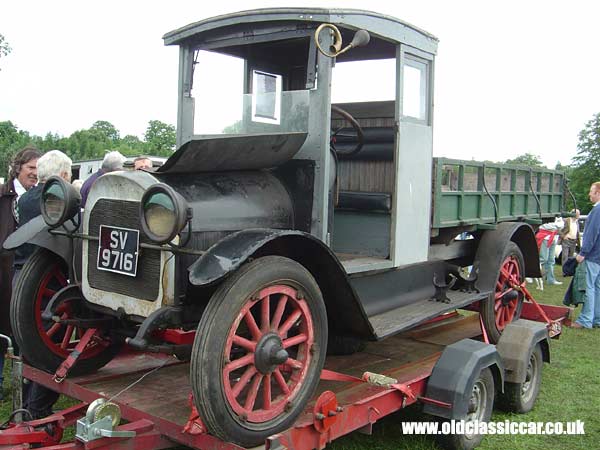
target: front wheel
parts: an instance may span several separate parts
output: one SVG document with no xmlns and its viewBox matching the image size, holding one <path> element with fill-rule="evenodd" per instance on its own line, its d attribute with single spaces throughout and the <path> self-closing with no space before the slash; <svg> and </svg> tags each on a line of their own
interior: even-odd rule
<svg viewBox="0 0 600 450">
<path fill-rule="evenodd" d="M 82 306 L 82 299 L 75 296 L 69 296 L 56 305 L 55 311 L 59 321 L 44 320 L 41 315 L 47 304 L 54 295 L 68 284 L 66 266 L 60 258 L 47 250 L 41 248 L 36 250 L 23 267 L 16 284 L 11 305 L 11 325 L 15 339 L 25 360 L 31 365 L 52 374 L 72 352 L 87 329 L 76 322 L 88 314 Z M 72 375 L 80 375 L 93 372 L 108 363 L 120 350 L 122 343 L 99 329 L 92 337 L 91 341 L 83 350 L 76 363 L 69 372 Z"/>
<path fill-rule="evenodd" d="M 223 283 L 213 295 L 199 324 L 193 347 L 190 374 L 195 403 L 201 417 L 211 433 L 219 438 L 245 446 L 253 446 L 263 443 L 267 437 L 288 428 L 303 410 L 316 389 L 325 358 L 327 339 L 327 319 L 321 292 L 312 275 L 301 265 L 289 259 L 276 256 L 266 256 L 258 259 L 244 266 Z"/>
<path fill-rule="evenodd" d="M 509 242 L 506 246 L 503 255 L 502 261 L 500 266 L 493 296 L 482 302 L 481 311 L 482 318 L 490 343 L 496 344 L 499 340 L 502 333 L 506 326 L 520 317 L 524 298 L 524 294 L 517 288 L 524 282 L 524 258 L 518 246 L 513 242 Z"/>
</svg>

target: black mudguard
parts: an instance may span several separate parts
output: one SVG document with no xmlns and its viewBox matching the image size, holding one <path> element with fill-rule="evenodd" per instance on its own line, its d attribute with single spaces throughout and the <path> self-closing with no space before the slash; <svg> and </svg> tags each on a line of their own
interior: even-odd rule
<svg viewBox="0 0 600 450">
<path fill-rule="evenodd" d="M 478 275 L 476 286 L 482 291 L 494 291 L 496 281 L 498 278 L 504 252 L 506 246 L 509 241 L 513 241 L 521 250 L 523 254 L 525 265 L 525 275 L 528 277 L 541 277 L 539 261 L 539 254 L 533 230 L 530 225 L 519 222 L 505 222 L 497 225 L 497 229 L 485 231 L 480 241 L 477 251 L 474 266 L 477 271 Z"/>
<path fill-rule="evenodd" d="M 489 367 L 492 371 L 497 391 L 503 392 L 504 380 L 504 368 L 500 356 L 493 345 L 470 339 L 464 339 L 445 348 L 441 356 L 435 365 L 427 384 L 426 397 L 451 404 L 450 409 L 430 403 L 424 403 L 423 412 L 448 419 L 463 419 L 467 413 L 472 387 L 481 370 Z"/>
<path fill-rule="evenodd" d="M 549 338 L 548 331 L 546 323 L 530 321 L 524 319 L 520 319 L 507 325 L 502 334 L 496 348 L 501 357 L 506 369 L 505 376 L 506 381 L 512 383 L 524 383 L 526 380 L 527 369 L 531 354 L 536 345 L 540 343 L 543 361 L 550 363 Z"/>
<path fill-rule="evenodd" d="M 335 255 L 324 243 L 308 233 L 294 230 L 260 229 L 251 229 L 233 233 L 212 246 L 193 264 L 189 267 L 189 282 L 196 286 L 208 286 L 218 283 L 249 259 L 269 255 L 278 255 L 287 257 L 300 263 L 314 276 L 323 294 L 330 324 L 334 332 L 341 334 L 349 334 L 357 338 L 373 340 L 375 336 L 359 297 L 350 284 L 344 268 Z"/>
<path fill-rule="evenodd" d="M 51 234 L 50 229 L 40 215 L 31 220 L 24 225 L 20 227 L 7 238 L 3 245 L 4 250 L 13 250 L 26 243 L 32 244 L 46 249 L 57 255 L 69 265 L 73 264 L 73 247 L 71 239 L 63 235 Z"/>
</svg>

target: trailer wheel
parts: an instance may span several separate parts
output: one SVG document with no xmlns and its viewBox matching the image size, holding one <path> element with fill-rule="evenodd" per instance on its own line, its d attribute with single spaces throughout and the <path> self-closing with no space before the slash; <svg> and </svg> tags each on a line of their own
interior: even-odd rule
<svg viewBox="0 0 600 450">
<path fill-rule="evenodd" d="M 32 366 L 50 373 L 55 372 L 58 367 L 72 352 L 87 329 L 76 325 L 43 320 L 42 313 L 52 296 L 68 284 L 66 268 L 62 260 L 52 253 L 42 248 L 36 250 L 23 267 L 16 284 L 11 305 L 11 326 L 16 341 L 24 358 Z M 108 363 L 120 350 L 122 343 L 98 330 L 81 354 L 68 374 L 79 375 L 93 372 Z M 57 313 L 61 314 L 60 319 L 65 320 L 80 317 L 81 309 L 79 298 L 72 296 L 64 299 L 57 307 Z"/>
<path fill-rule="evenodd" d="M 504 329 L 507 325 L 520 317 L 524 298 L 523 293 L 515 289 L 514 286 L 519 285 L 524 281 L 524 258 L 518 246 L 513 242 L 509 242 L 505 249 L 496 284 L 494 297 L 482 302 L 481 311 L 482 318 L 490 343 L 497 344 Z"/>
<path fill-rule="evenodd" d="M 224 440 L 231 441 L 243 446 L 253 446 L 263 443 L 268 436 L 288 428 L 303 410 L 316 389 L 325 358 L 327 341 L 327 318 L 321 292 L 315 280 L 304 267 L 292 260 L 277 256 L 268 256 L 254 260 L 229 277 L 214 293 L 200 321 L 192 351 L 190 378 L 196 406 L 204 423 L 212 434 Z"/>
<path fill-rule="evenodd" d="M 541 347 L 538 342 L 531 353 L 527 368 L 525 381 L 522 383 L 512 383 L 506 382 L 504 385 L 504 393 L 498 395 L 498 403 L 501 409 L 509 412 L 522 413 L 526 413 L 532 410 L 539 393 L 542 375 L 543 359 Z"/>
<path fill-rule="evenodd" d="M 469 423 L 480 422 L 489 422 L 493 409 L 495 388 L 493 375 L 489 368 L 484 368 L 480 373 L 473 384 L 468 402 L 468 408 L 465 416 L 456 420 L 464 420 L 466 428 Z M 484 436 L 483 434 L 473 433 L 466 433 L 462 434 L 455 434 L 439 435 L 440 444 L 445 448 L 452 450 L 470 450 L 476 448 L 481 442 Z M 465 429 L 465 431 L 474 431 L 470 430 Z"/>
</svg>

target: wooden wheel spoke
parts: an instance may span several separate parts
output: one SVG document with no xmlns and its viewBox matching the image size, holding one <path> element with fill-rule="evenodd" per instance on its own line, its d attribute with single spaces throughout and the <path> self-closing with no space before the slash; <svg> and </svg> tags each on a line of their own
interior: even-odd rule
<svg viewBox="0 0 600 450">
<path fill-rule="evenodd" d="M 265 298 L 261 299 L 261 329 L 262 333 L 268 332 L 270 327 L 270 296 L 266 296 Z"/>
<path fill-rule="evenodd" d="M 57 331 L 61 329 L 62 325 L 63 324 L 58 323 L 54 323 L 46 332 L 46 335 L 50 338 L 52 338 Z"/>
<path fill-rule="evenodd" d="M 283 344 L 283 348 L 287 349 L 287 348 L 295 346 L 305 342 L 308 340 L 308 336 L 306 334 L 302 333 L 288 339 L 284 339 L 282 343 Z"/>
<path fill-rule="evenodd" d="M 63 339 L 61 343 L 61 348 L 65 349 L 67 348 L 72 336 L 75 327 L 72 325 L 67 325 L 65 333 Z"/>
<path fill-rule="evenodd" d="M 244 316 L 244 320 L 254 340 L 257 341 L 259 340 L 262 334 L 253 316 L 252 315 L 250 310 L 248 310 Z"/>
<path fill-rule="evenodd" d="M 302 311 L 300 309 L 296 309 L 285 321 L 278 331 L 279 336 L 283 338 L 291 328 L 302 315 Z"/>
<path fill-rule="evenodd" d="M 49 298 L 53 297 L 56 293 L 57 291 L 54 290 L 46 287 L 43 291 L 42 294 L 44 297 L 49 297 Z"/>
<path fill-rule="evenodd" d="M 235 370 L 246 366 L 254 362 L 254 353 L 249 353 L 243 357 L 235 360 L 225 365 L 224 369 L 224 373 L 228 374 L 229 373 Z"/>
<path fill-rule="evenodd" d="M 54 277 L 60 282 L 61 286 L 66 286 L 68 283 L 66 278 L 62 272 L 58 269 L 56 269 L 54 273 Z"/>
<path fill-rule="evenodd" d="M 263 391 L 262 395 L 263 405 L 263 409 L 267 410 L 271 408 L 272 395 L 271 390 L 271 374 L 266 374 L 264 378 L 263 385 Z"/>
<path fill-rule="evenodd" d="M 304 365 L 299 361 L 295 359 L 291 358 L 288 358 L 285 364 L 295 369 L 302 369 Z"/>
<path fill-rule="evenodd" d="M 237 397 L 248 383 L 250 380 L 257 372 L 256 368 L 253 366 L 248 367 L 242 376 L 239 380 L 234 386 L 232 390 L 233 397 Z"/>
<path fill-rule="evenodd" d="M 510 292 L 514 291 L 514 289 L 513 288 L 509 288 L 504 291 L 501 292 L 497 292 L 495 295 L 495 299 L 497 300 L 502 298 L 507 294 Z"/>
<path fill-rule="evenodd" d="M 273 374 L 278 385 L 285 395 L 288 395 L 290 392 L 289 387 L 288 387 L 284 377 L 279 369 L 274 369 Z"/>
<path fill-rule="evenodd" d="M 282 294 L 279 300 L 272 320 L 271 325 L 271 329 L 277 330 L 280 325 L 283 314 L 288 301 L 288 295 Z"/>
<path fill-rule="evenodd" d="M 254 407 L 261 382 L 263 381 L 264 377 L 262 374 L 255 374 L 246 399 L 244 406 L 245 410 L 252 410 Z"/>
<path fill-rule="evenodd" d="M 245 338 L 238 335 L 234 335 L 233 339 L 233 343 L 251 352 L 255 352 L 256 348 L 256 343 L 257 342 L 246 339 Z"/>
</svg>

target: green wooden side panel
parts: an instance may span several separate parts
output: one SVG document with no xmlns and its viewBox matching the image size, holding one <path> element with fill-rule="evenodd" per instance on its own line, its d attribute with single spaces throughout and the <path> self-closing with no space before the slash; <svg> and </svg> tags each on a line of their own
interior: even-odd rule
<svg viewBox="0 0 600 450">
<path fill-rule="evenodd" d="M 539 220 L 548 219 L 560 214 L 564 211 L 564 172 L 548 169 L 442 158 L 434 158 L 433 169 L 432 212 L 432 228 L 440 228 L 511 221 Z"/>
</svg>

